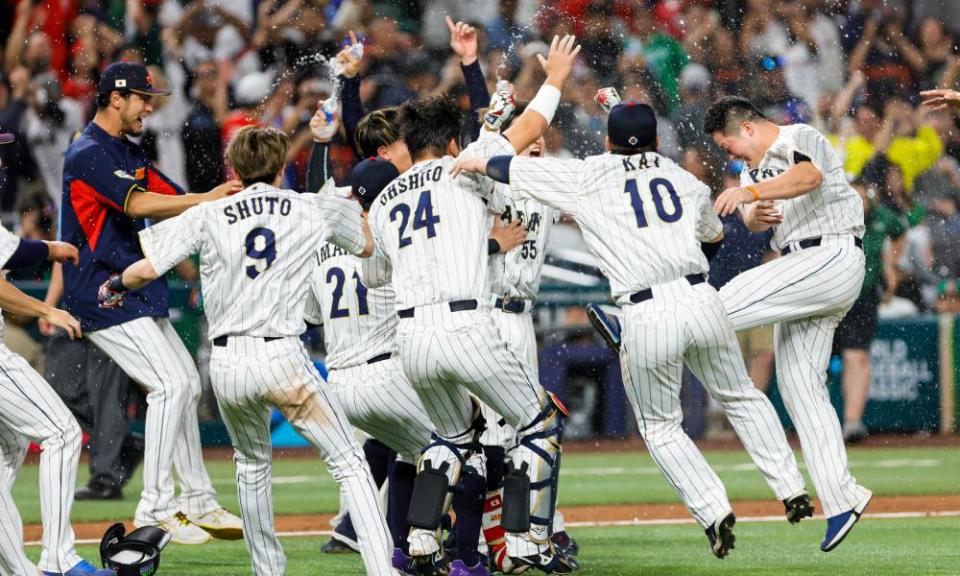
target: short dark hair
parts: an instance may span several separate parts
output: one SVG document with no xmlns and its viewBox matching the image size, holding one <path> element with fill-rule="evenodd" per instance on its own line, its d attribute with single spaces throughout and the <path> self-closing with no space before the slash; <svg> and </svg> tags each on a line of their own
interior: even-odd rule
<svg viewBox="0 0 960 576">
<path fill-rule="evenodd" d="M 405 141 L 412 159 L 417 160 L 427 151 L 441 157 L 445 155 L 450 141 L 458 139 L 461 128 L 461 112 L 455 101 L 447 95 L 410 101 L 401 106 L 399 122 L 401 138 Z"/>
<path fill-rule="evenodd" d="M 377 150 L 382 146 L 389 146 L 400 139 L 397 123 L 398 117 L 398 107 L 388 107 L 371 112 L 364 116 L 358 123 L 355 135 L 357 150 L 363 159 L 377 156 Z"/>
<path fill-rule="evenodd" d="M 130 96 L 131 92 L 127 90 L 113 90 L 109 92 L 98 92 L 96 97 L 96 101 L 97 109 L 100 110 L 106 109 L 109 105 L 112 92 L 118 92 L 122 97 L 126 98 Z"/>
<path fill-rule="evenodd" d="M 753 120 L 769 120 L 749 99 L 735 96 L 726 96 L 716 101 L 708 110 L 705 117 L 703 130 L 708 136 L 720 131 L 726 131 L 734 125 L 744 121 Z"/>
</svg>

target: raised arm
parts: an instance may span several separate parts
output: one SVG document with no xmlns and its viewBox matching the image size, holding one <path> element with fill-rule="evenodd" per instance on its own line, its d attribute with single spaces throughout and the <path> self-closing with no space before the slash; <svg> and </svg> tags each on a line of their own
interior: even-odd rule
<svg viewBox="0 0 960 576">
<path fill-rule="evenodd" d="M 362 158 L 356 143 L 356 135 L 357 127 L 364 114 L 360 94 L 360 79 L 359 75 L 362 58 L 362 45 L 354 32 L 349 31 L 350 45 L 341 50 L 336 57 L 342 68 L 340 73 L 341 85 L 340 100 L 342 104 L 342 116 L 347 142 L 357 158 Z"/>
<path fill-rule="evenodd" d="M 483 73 L 478 60 L 478 36 L 475 28 L 463 22 L 454 23 L 450 17 L 446 15 L 446 23 L 451 35 L 450 47 L 461 60 L 460 64 L 470 101 L 472 113 L 470 117 L 471 131 L 474 139 L 480 131 L 479 111 L 487 106 L 490 96 Z"/>
<path fill-rule="evenodd" d="M 309 125 L 313 141 L 311 152 L 306 171 L 306 191 L 316 193 L 328 179 L 333 177 L 333 169 L 330 157 L 330 142 L 337 130 L 339 120 L 334 112 L 332 123 L 327 123 L 326 114 L 322 108 L 324 102 L 321 101 Z"/>
<path fill-rule="evenodd" d="M 538 53 L 537 57 L 547 74 L 547 78 L 534 99 L 530 103 L 524 112 L 503 135 L 508 139 L 517 153 L 521 152 L 540 137 L 547 129 L 559 104 L 563 85 L 571 70 L 581 46 L 575 44 L 575 37 L 567 35 L 561 40 L 557 35 L 553 39 L 547 59 Z"/>
</svg>

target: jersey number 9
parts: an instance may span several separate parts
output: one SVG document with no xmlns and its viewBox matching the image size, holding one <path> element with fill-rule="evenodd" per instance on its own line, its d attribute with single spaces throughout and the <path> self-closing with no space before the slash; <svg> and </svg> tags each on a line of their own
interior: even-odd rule
<svg viewBox="0 0 960 576">
<path fill-rule="evenodd" d="M 656 178 L 650 181 L 650 193 L 655 205 L 658 217 L 665 223 L 673 223 L 679 220 L 683 213 L 681 201 L 672 183 L 664 178 Z M 632 206 L 635 212 L 638 227 L 643 228 L 648 226 L 642 199 L 635 179 L 627 179 L 625 186 L 625 192 L 630 194 Z M 671 213 L 666 211 L 661 190 L 665 190 L 673 205 Z"/>
<path fill-rule="evenodd" d="M 254 279 L 271 267 L 276 258 L 275 234 L 271 229 L 262 227 L 252 228 L 246 237 L 245 242 L 246 256 L 254 260 L 262 260 L 266 262 L 260 270 L 256 263 L 246 266 L 246 273 L 249 278 Z"/>
</svg>

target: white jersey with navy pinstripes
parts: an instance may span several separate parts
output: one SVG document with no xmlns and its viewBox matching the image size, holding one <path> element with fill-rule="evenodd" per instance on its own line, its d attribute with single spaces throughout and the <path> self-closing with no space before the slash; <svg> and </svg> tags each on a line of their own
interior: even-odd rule
<svg viewBox="0 0 960 576">
<path fill-rule="evenodd" d="M 506 197 L 505 210 L 498 217 L 503 225 L 508 225 L 518 218 L 527 232 L 526 240 L 519 246 L 506 253 L 491 256 L 489 269 L 490 273 L 491 292 L 495 295 L 528 300 L 536 300 L 539 290 L 541 275 L 546 255 L 546 243 L 551 229 L 558 220 L 560 215 L 558 211 L 537 201 L 529 199 L 514 200 L 502 189 L 507 187 L 499 183 L 496 189 Z"/>
<path fill-rule="evenodd" d="M 359 258 L 331 243 L 325 243 L 317 252 L 318 263 L 310 279 L 312 297 L 308 300 L 306 318 L 308 322 L 324 325 L 325 350 L 327 354 L 325 362 L 329 369 L 341 369 L 359 365 L 374 357 L 396 351 L 396 329 L 398 318 L 395 312 L 395 293 L 389 284 L 369 289 L 362 283 L 359 271 Z"/>
<path fill-rule="evenodd" d="M 817 188 L 798 197 L 775 202 L 784 217 L 782 223 L 775 227 L 771 247 L 778 251 L 787 245 L 801 240 L 829 235 L 852 234 L 861 238 L 864 231 L 863 206 L 859 195 L 850 187 L 841 161 L 836 152 L 823 135 L 813 128 L 804 124 L 781 126 L 779 135 L 756 168 L 745 170 L 741 175 L 741 180 L 744 185 L 755 183 L 779 175 L 800 162 L 809 161 L 822 173 L 822 182 Z"/>
<path fill-rule="evenodd" d="M 716 240 L 723 231 L 722 224 L 713 211 L 709 188 L 671 160 L 653 152 L 630 156 L 607 154 L 588 157 L 584 160 L 515 157 L 511 164 L 509 194 L 515 198 L 531 198 L 572 216 L 581 228 L 585 242 L 600 262 L 600 268 L 610 281 L 613 298 L 620 304 L 628 303 L 631 293 L 692 274 L 708 272 L 708 263 L 699 242 Z"/>
<path fill-rule="evenodd" d="M 20 238 L 12 233 L 4 227 L 0 225 L 0 262 L 5 264 L 15 252 L 19 245 Z M 1 314 L 0 317 L 0 336 L 4 334 L 5 324 Z"/>
<path fill-rule="evenodd" d="M 211 339 L 224 335 L 240 335 L 266 337 L 297 336 L 305 330 L 304 311 L 309 289 L 308 280 L 315 266 L 317 247 L 333 235 L 336 241 L 358 255 L 363 250 L 364 240 L 360 232 L 359 204 L 348 199 L 283 190 L 258 182 L 232 196 L 193 207 L 179 216 L 150 227 L 140 233 L 140 241 L 145 255 L 158 273 L 163 274 L 188 255 L 199 252 L 202 289 Z"/>
<path fill-rule="evenodd" d="M 369 212 L 370 228 L 379 252 L 389 259 L 393 269 L 392 282 L 400 309 L 447 301 L 479 299 L 487 292 L 488 203 L 492 201 L 494 184 L 490 178 L 465 175 L 452 179 L 449 174 L 454 157 L 448 156 L 439 159 L 421 161 L 391 182 L 373 203 Z M 496 155 L 513 155 L 515 151 L 507 139 L 500 137 L 473 142 L 461 154 L 485 157 Z"/>
</svg>

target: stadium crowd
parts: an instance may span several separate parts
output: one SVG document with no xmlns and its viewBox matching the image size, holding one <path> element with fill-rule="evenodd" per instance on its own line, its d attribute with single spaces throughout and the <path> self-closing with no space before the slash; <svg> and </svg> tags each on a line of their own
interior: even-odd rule
<svg viewBox="0 0 960 576">
<path fill-rule="evenodd" d="M 919 106 L 918 91 L 934 87 L 956 87 L 960 78 L 960 3 L 947 0 L 622 0 L 304 0 L 18 0 L 0 5 L 0 38 L 5 38 L 0 76 L 0 131 L 16 134 L 16 144 L 0 148 L 0 211 L 18 234 L 35 239 L 54 239 L 61 195 L 64 153 L 72 137 L 94 116 L 99 75 L 108 63 L 120 60 L 142 61 L 151 71 L 155 84 L 170 89 L 173 95 L 156 99 L 142 140 L 160 169 L 191 192 L 208 191 L 226 179 L 223 151 L 234 130 L 249 124 L 277 126 L 292 137 L 284 186 L 303 191 L 312 141 L 309 123 L 320 101 L 334 93 L 345 77 L 360 77 L 359 93 L 366 110 L 395 105 L 416 97 L 451 92 L 469 110 L 468 92 L 459 66 L 478 58 L 491 91 L 499 78 L 512 81 L 519 101 L 529 100 L 543 77 L 536 58 L 552 35 L 575 32 L 584 48 L 547 143 L 549 155 L 578 157 L 602 152 L 606 117 L 593 97 L 601 87 L 616 86 L 622 98 L 649 101 L 658 112 L 661 150 L 719 191 L 738 183 L 742 164 L 728 161 L 701 128 L 706 109 L 715 98 L 730 94 L 752 97 L 776 123 L 808 122 L 829 135 L 842 157 L 850 180 L 863 195 L 867 217 L 867 272 L 861 306 L 893 315 L 960 310 L 960 117 Z M 714 275 L 731 278 L 744 264 L 743 254 L 755 252 L 758 261 L 768 249 L 745 236 L 730 233 Z M 481 32 L 478 55 L 452 53 L 445 16 L 475 24 Z M 355 30 L 364 46 L 364 56 L 334 77 L 325 63 L 343 49 L 346 32 Z M 357 159 L 342 137 L 332 153 L 336 174 L 342 180 Z M 45 267 L 18 273 L 17 280 L 46 280 L 52 272 Z M 185 280 L 197 279 L 189 265 L 177 271 Z M 29 337 L 12 329 L 7 338 Z"/>
</svg>

